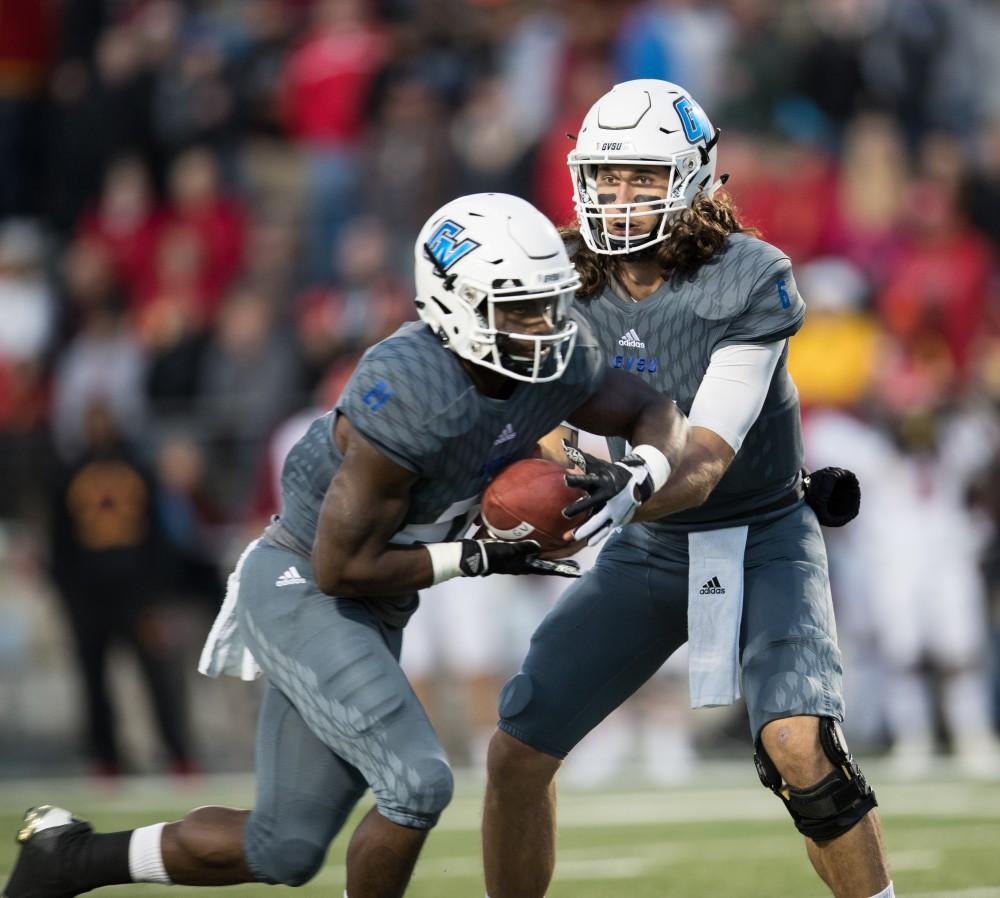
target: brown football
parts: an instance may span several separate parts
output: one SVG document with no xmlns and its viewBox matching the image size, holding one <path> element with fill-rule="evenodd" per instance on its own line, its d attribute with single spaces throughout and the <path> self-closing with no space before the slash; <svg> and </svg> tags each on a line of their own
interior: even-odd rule
<svg viewBox="0 0 1000 898">
<path fill-rule="evenodd" d="M 484 491 L 482 499 L 482 516 L 484 525 L 494 537 L 507 540 L 534 539 L 540 543 L 543 550 L 559 548 L 567 544 L 563 536 L 566 531 L 583 523 L 590 516 L 586 512 L 569 520 L 562 515 L 562 509 L 587 494 L 584 490 L 567 486 L 565 482 L 566 468 L 552 461 L 536 457 L 515 462 L 502 470 Z"/>
</svg>

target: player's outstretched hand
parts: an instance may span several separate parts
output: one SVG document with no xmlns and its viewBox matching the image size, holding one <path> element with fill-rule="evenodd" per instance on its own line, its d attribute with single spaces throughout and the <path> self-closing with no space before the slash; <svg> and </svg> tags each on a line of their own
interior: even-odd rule
<svg viewBox="0 0 1000 898">
<path fill-rule="evenodd" d="M 570 577 L 579 577 L 581 572 L 577 563 L 569 560 L 549 560 L 539 558 L 540 544 L 533 540 L 509 541 L 494 539 L 462 539 L 462 552 L 460 567 L 464 576 L 483 576 L 491 574 L 511 574 L 515 575 L 530 574 Z"/>
<path fill-rule="evenodd" d="M 653 477 L 647 463 L 642 457 L 632 454 L 612 464 L 591 456 L 586 457 L 586 474 L 565 476 L 567 485 L 584 489 L 588 494 L 565 508 L 563 513 L 568 519 L 592 509 L 592 516 L 568 536 L 576 540 L 587 540 L 590 546 L 600 542 L 616 527 L 622 526 L 630 521 L 639 505 L 651 496 L 654 491 Z"/>
</svg>

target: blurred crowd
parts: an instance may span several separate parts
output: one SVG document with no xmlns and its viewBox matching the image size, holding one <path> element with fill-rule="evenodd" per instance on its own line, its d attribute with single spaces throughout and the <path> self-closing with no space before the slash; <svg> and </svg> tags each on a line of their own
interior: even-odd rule
<svg viewBox="0 0 1000 898">
<path fill-rule="evenodd" d="M 1000 302 L 1000 4 L 994 0 L 41 0 L 0 0 L 0 523 L 0 553 L 58 599 L 83 683 L 79 717 L 89 725 L 89 759 L 108 774 L 124 767 L 106 680 L 109 646 L 131 644 L 149 688 L 168 762 L 183 773 L 197 757 L 178 660 L 196 639 L 170 613 L 181 602 L 207 618 L 217 605 L 233 550 L 276 511 L 281 458 L 313 414 L 331 406 L 360 352 L 412 317 L 412 241 L 426 215 L 457 194 L 493 190 L 524 195 L 560 225 L 574 218 L 565 156 L 587 107 L 616 81 L 651 76 L 685 84 L 722 132 L 719 165 L 744 220 L 790 255 L 810 313 L 789 360 L 804 405 L 808 464 L 852 467 L 862 479 L 864 514 L 829 540 L 854 738 L 891 749 L 902 770 L 920 771 L 942 746 L 974 761 L 993 752 L 1000 700 Z M 501 582 L 474 621 L 444 600 L 413 635 L 410 664 L 430 703 L 454 715 L 471 757 L 492 723 L 496 686 L 518 660 L 551 595 L 523 604 L 525 591 Z M 689 721 L 676 711 L 668 720 L 654 713 L 653 758 Z M 18 647 L 10 635 L 0 640 L 0 669 Z"/>
</svg>

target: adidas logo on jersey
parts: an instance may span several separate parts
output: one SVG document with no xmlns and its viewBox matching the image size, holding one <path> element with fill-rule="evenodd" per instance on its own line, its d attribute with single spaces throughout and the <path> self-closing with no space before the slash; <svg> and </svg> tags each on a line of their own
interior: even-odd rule
<svg viewBox="0 0 1000 898">
<path fill-rule="evenodd" d="M 510 423 L 507 423 L 494 442 L 494 446 L 497 446 L 516 438 L 517 434 Z"/>
<path fill-rule="evenodd" d="M 725 594 L 726 590 L 721 584 L 717 576 L 715 576 L 704 584 L 699 591 L 700 594 L 705 595 Z"/>
<path fill-rule="evenodd" d="M 627 333 L 622 336 L 618 341 L 619 345 L 636 348 L 645 348 L 645 344 L 634 329 L 630 329 Z"/>
<path fill-rule="evenodd" d="M 275 582 L 275 586 L 282 587 L 306 583 L 306 579 L 302 577 L 295 566 L 291 566 L 283 573 L 279 577 Z"/>
</svg>

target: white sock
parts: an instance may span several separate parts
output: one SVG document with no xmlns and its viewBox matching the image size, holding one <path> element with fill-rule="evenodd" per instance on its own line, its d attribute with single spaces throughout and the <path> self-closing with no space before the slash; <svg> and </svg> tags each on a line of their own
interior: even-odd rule
<svg viewBox="0 0 1000 898">
<path fill-rule="evenodd" d="M 129 870 L 132 881 L 165 884 L 172 884 L 163 864 L 161 845 L 162 831 L 166 824 L 162 822 L 133 830 L 129 844 Z"/>
<path fill-rule="evenodd" d="M 886 888 L 875 895 L 870 898 L 895 898 L 894 893 L 893 884 L 891 880 Z"/>
</svg>

